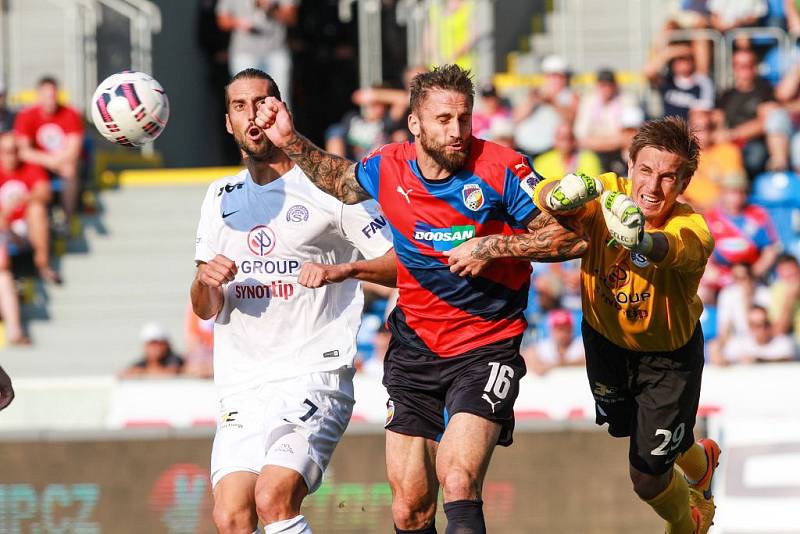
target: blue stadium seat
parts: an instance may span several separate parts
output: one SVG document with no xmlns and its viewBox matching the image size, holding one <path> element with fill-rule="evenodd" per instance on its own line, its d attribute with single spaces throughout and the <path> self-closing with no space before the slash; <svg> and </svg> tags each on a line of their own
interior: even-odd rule
<svg viewBox="0 0 800 534">
<path fill-rule="evenodd" d="M 706 305 L 700 317 L 700 323 L 703 330 L 704 340 L 707 342 L 717 337 L 717 308 L 713 305 Z"/>
<path fill-rule="evenodd" d="M 754 181 L 750 201 L 765 208 L 772 218 L 781 241 L 788 252 L 800 257 L 800 176 L 791 172 L 776 172 L 772 173 L 764 173 L 756 177 Z"/>
</svg>

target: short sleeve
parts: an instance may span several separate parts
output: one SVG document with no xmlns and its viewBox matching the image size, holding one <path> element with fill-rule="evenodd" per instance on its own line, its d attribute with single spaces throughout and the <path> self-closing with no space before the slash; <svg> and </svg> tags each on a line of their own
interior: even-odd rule
<svg viewBox="0 0 800 534">
<path fill-rule="evenodd" d="M 33 126 L 31 120 L 31 114 L 26 110 L 22 110 L 16 117 L 14 125 L 14 131 L 17 136 L 28 139 L 32 143 L 35 136 L 35 131 L 33 131 Z"/>
<path fill-rule="evenodd" d="M 521 161 L 506 169 L 503 196 L 503 200 L 507 213 L 518 223 L 525 226 L 540 212 L 534 201 L 534 191 L 538 183 L 544 179 L 534 170 L 529 157 L 521 156 Z"/>
<path fill-rule="evenodd" d="M 383 147 L 375 150 L 365 157 L 356 166 L 356 178 L 361 186 L 372 198 L 377 199 L 379 187 L 380 167 L 380 163 L 382 156 L 381 151 Z"/>
<path fill-rule="evenodd" d="M 213 208 L 214 196 L 216 190 L 213 184 L 209 188 L 202 204 L 200 218 L 196 235 L 196 239 L 195 262 L 208 262 L 216 255 L 217 246 L 212 237 L 211 226 L 213 219 L 214 212 Z"/>
<path fill-rule="evenodd" d="M 341 228 L 343 236 L 367 259 L 375 258 L 383 255 L 393 248 L 390 228 L 387 219 L 380 211 L 377 202 L 370 200 L 352 205 L 342 204 L 341 219 Z"/>
<path fill-rule="evenodd" d="M 78 134 L 83 135 L 84 129 L 83 122 L 78 112 L 70 108 L 65 108 L 69 111 L 64 116 L 62 123 L 62 128 L 66 134 Z"/>
</svg>

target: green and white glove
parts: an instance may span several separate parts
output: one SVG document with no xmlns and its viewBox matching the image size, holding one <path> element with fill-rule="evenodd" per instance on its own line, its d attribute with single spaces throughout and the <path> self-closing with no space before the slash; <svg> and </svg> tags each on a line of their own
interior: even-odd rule
<svg viewBox="0 0 800 534">
<path fill-rule="evenodd" d="M 546 197 L 547 206 L 554 211 L 570 211 L 578 208 L 590 201 L 600 196 L 603 191 L 603 184 L 597 179 L 581 173 L 577 174 L 568 174 L 562 178 Z"/>
<path fill-rule="evenodd" d="M 603 216 L 607 227 L 612 238 L 608 245 L 617 243 L 627 249 L 645 255 L 651 251 L 653 246 L 653 239 L 644 229 L 645 218 L 641 210 L 629 196 L 617 191 L 612 192 L 608 191 L 602 194 L 601 203 Z"/>
</svg>

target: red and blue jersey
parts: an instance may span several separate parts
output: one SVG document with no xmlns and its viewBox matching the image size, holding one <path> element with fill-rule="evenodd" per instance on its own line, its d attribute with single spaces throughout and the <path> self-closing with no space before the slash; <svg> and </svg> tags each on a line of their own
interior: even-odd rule
<svg viewBox="0 0 800 534">
<path fill-rule="evenodd" d="M 715 242 L 715 247 L 712 258 L 718 265 L 727 268 L 737 263 L 745 263 L 751 265 L 757 261 L 763 249 L 767 246 L 777 242 L 779 238 L 768 212 L 763 208 L 753 204 L 748 204 L 739 215 L 728 215 L 718 208 L 712 208 L 704 215 Z"/>
<path fill-rule="evenodd" d="M 534 171 L 528 158 L 512 150 L 493 143 L 473 138 L 469 157 L 463 169 L 447 179 L 434 181 L 425 179 L 419 170 L 414 143 L 391 144 L 384 146 L 363 159 L 357 167 L 356 176 L 362 187 L 377 200 L 392 231 L 398 262 L 398 305 L 389 320 L 389 328 L 398 340 L 421 351 L 443 357 L 451 357 L 522 333 L 527 325 L 523 313 L 526 308 L 531 269 L 529 260 L 495 259 L 479 277 L 461 277 L 451 272 L 444 252 L 474 237 L 525 232 L 528 222 L 540 212 L 532 200 L 533 189 L 540 177 Z"/>
</svg>

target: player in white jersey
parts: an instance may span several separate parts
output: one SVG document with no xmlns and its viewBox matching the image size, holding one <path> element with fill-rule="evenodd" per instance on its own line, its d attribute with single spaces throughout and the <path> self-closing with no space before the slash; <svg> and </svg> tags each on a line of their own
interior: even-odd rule
<svg viewBox="0 0 800 534">
<path fill-rule="evenodd" d="M 240 146 L 247 168 L 236 175 L 215 181 L 209 188 L 202 206 L 196 246 L 197 273 L 191 289 L 193 309 L 202 318 L 216 317 L 214 329 L 214 375 L 220 401 L 220 415 L 212 453 L 211 469 L 214 498 L 214 522 L 221 533 L 253 533 L 260 518 L 267 534 L 304 534 L 312 532 L 299 510 L 304 497 L 318 488 L 324 471 L 352 413 L 355 342 L 364 300 L 358 279 L 394 286 L 396 279 L 395 258 L 387 225 L 373 202 L 349 206 L 318 190 L 300 169 L 253 124 L 257 107 L 268 95 L 281 98 L 272 78 L 258 70 L 248 69 L 236 75 L 226 89 L 227 128 Z"/>
</svg>

